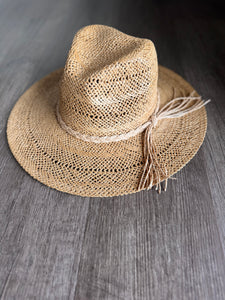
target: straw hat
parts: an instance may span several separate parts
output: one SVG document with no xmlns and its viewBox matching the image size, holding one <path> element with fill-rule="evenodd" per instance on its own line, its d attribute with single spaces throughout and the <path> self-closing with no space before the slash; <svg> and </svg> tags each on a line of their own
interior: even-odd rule
<svg viewBox="0 0 225 300">
<path fill-rule="evenodd" d="M 107 26 L 92 25 L 80 29 L 75 36 L 64 68 L 53 72 L 30 87 L 20 98 L 14 107 L 8 120 L 7 135 L 10 148 L 17 161 L 31 176 L 48 186 L 67 193 L 91 197 L 113 196 L 127 194 L 154 187 L 160 192 L 162 182 L 167 183 L 167 179 L 181 169 L 196 153 L 204 140 L 207 124 L 205 105 L 197 93 L 184 79 L 169 69 L 158 65 L 154 44 L 150 40 L 133 37 Z"/>
</svg>

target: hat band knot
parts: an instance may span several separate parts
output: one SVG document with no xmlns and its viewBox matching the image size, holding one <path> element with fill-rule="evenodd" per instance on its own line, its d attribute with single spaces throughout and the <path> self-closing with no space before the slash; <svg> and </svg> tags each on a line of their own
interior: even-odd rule
<svg viewBox="0 0 225 300">
<path fill-rule="evenodd" d="M 158 90 L 157 104 L 156 108 L 152 115 L 150 116 L 148 121 L 135 129 L 123 134 L 116 135 L 110 136 L 101 136 L 103 137 L 86 135 L 74 130 L 65 124 L 61 116 L 59 110 L 59 103 L 57 103 L 56 109 L 56 113 L 58 121 L 62 129 L 71 135 L 86 142 L 101 143 L 105 143 L 116 142 L 128 139 L 137 135 L 145 131 L 143 145 L 144 165 L 141 178 L 139 183 L 138 190 L 147 189 L 151 189 L 155 184 L 157 190 L 161 193 L 161 185 L 160 183 L 162 178 L 168 178 L 167 171 L 158 163 L 156 146 L 155 145 L 152 134 L 152 130 L 156 127 L 158 121 L 165 119 L 169 119 L 182 117 L 187 114 L 198 110 L 210 102 L 210 100 L 204 101 L 199 97 L 194 96 L 195 90 L 188 96 L 174 98 L 171 100 L 160 109 L 159 110 L 160 100 L 160 94 Z M 165 186 L 164 190 L 166 190 L 167 183 L 167 179 L 165 179 Z M 175 95 L 175 88 L 174 93 Z"/>
</svg>

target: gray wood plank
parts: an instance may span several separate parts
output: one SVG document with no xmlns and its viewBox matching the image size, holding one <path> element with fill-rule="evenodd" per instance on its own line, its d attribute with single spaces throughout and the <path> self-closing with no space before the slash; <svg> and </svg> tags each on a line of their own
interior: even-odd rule
<svg viewBox="0 0 225 300">
<path fill-rule="evenodd" d="M 192 22 L 192 31 L 196 33 L 192 36 L 193 44 L 190 46 L 189 40 L 191 39 L 191 35 L 189 31 L 190 24 L 185 22 L 181 30 L 178 26 L 178 35 L 181 41 L 179 44 L 179 53 L 183 53 L 184 58 L 182 64 L 185 76 L 191 82 L 198 84 L 199 93 L 206 99 L 210 98 L 213 101 L 207 106 L 208 118 L 208 127 L 207 134 L 203 149 L 205 169 L 209 180 L 204 183 L 209 185 L 219 230 L 221 235 L 221 241 L 225 252 L 225 224 L 224 220 L 225 212 L 225 187 L 224 183 L 225 165 L 225 129 L 224 125 L 225 121 L 224 88 L 224 78 L 222 66 L 219 60 L 223 58 L 223 50 L 225 46 L 225 40 L 221 38 L 225 35 L 225 22 L 221 23 L 216 20 L 202 20 Z M 189 39 L 182 39 L 181 36 L 189 36 Z M 191 69 L 189 65 L 195 66 Z M 201 31 L 203 27 L 205 30 Z"/>
<path fill-rule="evenodd" d="M 64 15 L 60 15 L 60 11 L 64 10 L 65 15 L 70 11 L 69 3 L 42 1 L 42 6 L 39 2 L 16 1 L 4 2 L 0 12 L 1 36 L 4 37 L 0 40 L 1 82 L 0 92 L 1 96 L 1 154 L 0 163 L 1 167 L 0 228 L 0 298 L 5 299 L 66 299 L 69 293 L 73 294 L 76 286 L 77 274 L 88 208 L 89 200 L 77 197 L 75 202 L 73 196 L 66 195 L 48 188 L 29 177 L 16 162 L 10 152 L 7 144 L 5 131 L 7 118 L 12 107 L 24 90 L 35 81 L 54 69 L 63 66 L 68 46 L 67 41 L 71 42 L 74 32 L 65 30 L 67 23 Z M 71 27 L 73 26 L 74 19 L 70 17 Z"/>
<path fill-rule="evenodd" d="M 79 261 L 82 248 L 82 243 L 86 220 L 86 213 L 88 209 L 88 199 L 77 199 L 74 201 L 73 197 L 66 197 L 61 193 L 50 190 L 47 193 L 45 188 L 38 183 L 32 185 L 32 189 L 27 190 L 26 186 L 31 184 L 24 178 L 16 187 L 14 182 L 14 196 L 10 195 L 12 200 L 6 199 L 4 206 L 4 217 L 1 221 L 1 249 L 0 264 L 1 268 L 0 277 L 0 283 L 1 299 L 66 299 L 68 296 L 68 292 L 74 293 L 76 285 Z M 1 191 L 8 194 L 12 189 L 9 184 L 9 190 Z"/>
<path fill-rule="evenodd" d="M 1 103 L 0 122 L 0 299 L 7 299 L 158 299 L 224 299 L 225 254 L 225 196 L 224 178 L 225 172 L 224 138 L 225 134 L 224 75 L 225 23 L 222 18 L 219 1 L 214 7 L 210 1 L 199 2 L 133 1 L 48 0 L 33 1 L 27 0 L 0 0 L 0 99 Z M 159 195 L 152 191 L 146 191 L 132 195 L 110 198 L 83 198 L 61 193 L 49 188 L 34 180 L 24 172 L 14 159 L 8 148 L 5 131 L 8 115 L 20 95 L 34 82 L 53 70 L 63 66 L 74 34 L 80 27 L 92 23 L 111 25 L 131 34 L 152 39 L 156 46 L 159 62 L 184 76 L 204 97 L 212 99 L 212 103 L 208 105 L 208 132 L 204 143 L 197 155 L 183 170 L 176 175 L 177 179 L 169 182 L 168 192 Z"/>
<path fill-rule="evenodd" d="M 184 172 L 179 175 L 180 185 L 176 182 L 170 183 L 168 194 L 157 195 L 151 192 L 144 192 L 140 194 L 106 200 L 98 199 L 91 201 L 79 271 L 75 299 L 223 299 L 224 258 L 219 234 L 210 194 L 209 187 L 204 190 L 199 189 L 193 181 L 193 177 L 197 179 L 197 185 L 202 186 L 205 181 L 204 171 L 202 167 L 203 158 L 195 162 L 191 162 Z"/>
</svg>

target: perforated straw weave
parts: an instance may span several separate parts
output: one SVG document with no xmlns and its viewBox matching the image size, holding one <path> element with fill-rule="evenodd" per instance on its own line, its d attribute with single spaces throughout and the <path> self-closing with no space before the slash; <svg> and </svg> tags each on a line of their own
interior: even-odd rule
<svg viewBox="0 0 225 300">
<path fill-rule="evenodd" d="M 144 130 L 129 138 L 123 137 L 145 124 L 154 113 L 157 106 L 158 93 L 160 93 L 160 109 L 173 98 L 176 91 L 176 97 L 188 95 L 194 90 L 184 79 L 170 70 L 163 67 L 158 68 L 157 57 L 154 45 L 150 40 L 131 37 L 110 27 L 99 25 L 91 25 L 83 28 L 76 34 L 71 47 L 64 70 L 60 69 L 43 78 L 24 93 L 14 107 L 8 120 L 7 133 L 9 145 L 13 154 L 23 168 L 32 176 L 43 183 L 60 191 L 83 196 L 95 197 L 114 196 L 137 192 L 145 163 L 144 150 Z M 196 153 L 204 139 L 207 123 L 205 107 L 201 107 L 197 110 L 189 113 L 183 117 L 159 120 L 152 131 L 152 136 L 157 154 L 157 165 L 167 172 L 160 177 L 160 181 L 165 180 L 182 168 Z M 95 140 L 118 136 L 121 140 L 110 142 L 97 142 Z M 159 183 L 155 176 L 153 186 Z M 196 91 L 193 96 L 199 96 Z"/>
</svg>

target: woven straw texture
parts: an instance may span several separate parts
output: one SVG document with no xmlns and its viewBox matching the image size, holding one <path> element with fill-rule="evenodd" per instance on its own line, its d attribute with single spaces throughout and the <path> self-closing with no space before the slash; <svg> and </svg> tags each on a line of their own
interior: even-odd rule
<svg viewBox="0 0 225 300">
<path fill-rule="evenodd" d="M 136 192 L 143 168 L 143 132 L 131 138 L 117 142 L 99 143 L 88 142 L 74 137 L 61 128 L 56 117 L 56 107 L 59 102 L 59 111 L 65 123 L 74 130 L 86 135 L 97 136 L 110 136 L 125 133 L 136 128 L 146 122 L 156 107 L 157 95 L 157 88 L 160 93 L 160 108 L 174 97 L 174 88 L 177 96 L 189 95 L 193 90 L 189 83 L 169 69 L 157 65 L 157 58 L 154 46 L 150 40 L 133 38 L 107 26 L 93 25 L 84 28 L 77 33 L 73 41 L 64 70 L 60 69 L 54 72 L 37 82 L 24 93 L 13 108 L 8 121 L 7 134 L 10 149 L 21 166 L 34 178 L 51 187 L 64 192 L 83 196 L 98 197 L 122 195 Z M 167 170 L 167 178 L 182 168 L 196 153 L 204 140 L 207 124 L 206 109 L 203 107 L 198 110 L 180 118 L 160 120 L 152 133 L 157 151 L 159 165 Z"/>
</svg>

